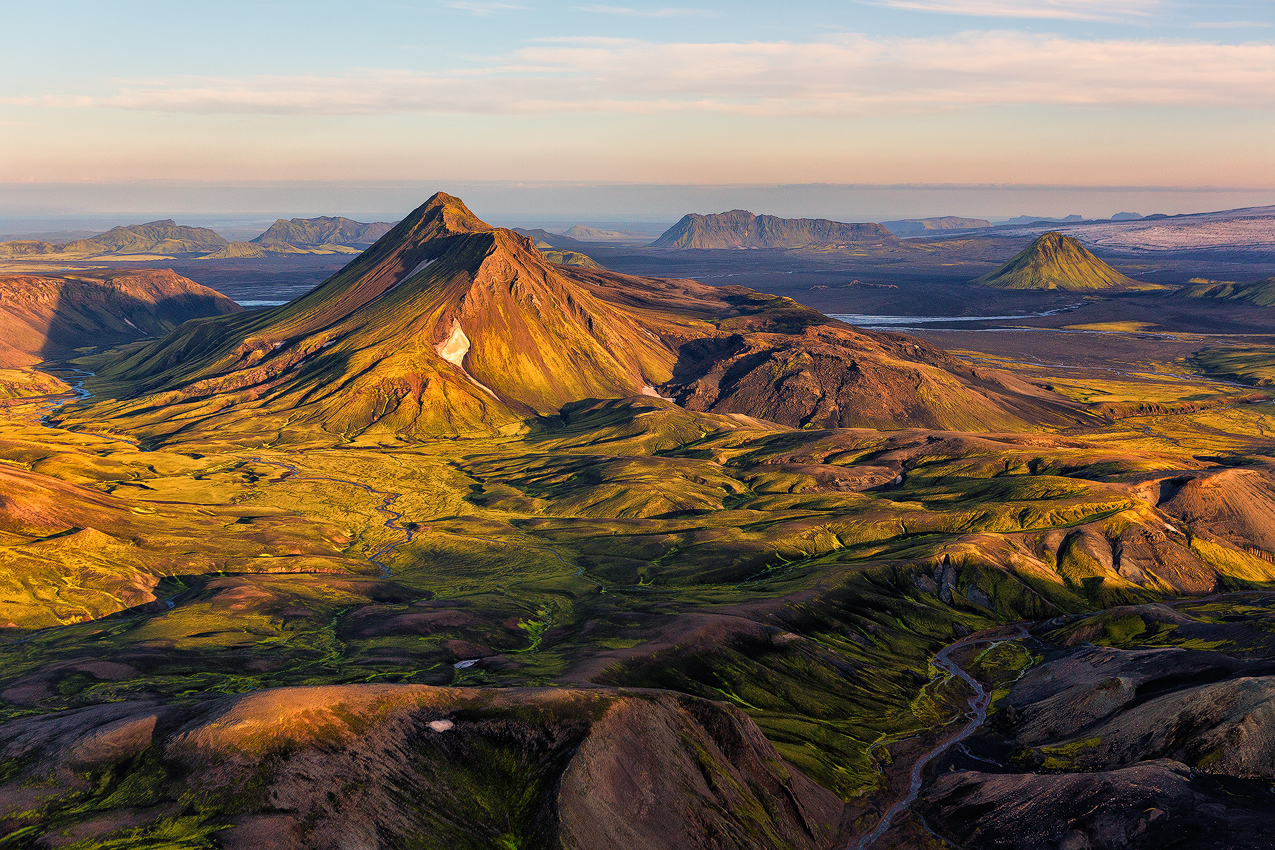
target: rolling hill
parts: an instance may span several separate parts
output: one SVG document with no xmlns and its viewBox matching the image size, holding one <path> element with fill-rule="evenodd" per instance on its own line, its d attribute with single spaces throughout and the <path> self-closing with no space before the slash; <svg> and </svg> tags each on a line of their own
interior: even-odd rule
<svg viewBox="0 0 1275 850">
<path fill-rule="evenodd" d="M 991 372 L 975 371 L 918 339 L 859 331 L 789 300 L 734 287 L 636 277 L 548 262 L 525 236 L 484 224 L 458 199 L 439 193 L 323 285 L 282 308 L 192 323 L 123 361 L 104 364 L 101 392 L 118 400 L 94 406 L 94 415 L 118 418 L 160 440 L 197 421 L 225 433 L 255 434 L 277 427 L 283 440 L 344 439 L 411 440 L 448 434 L 519 430 L 575 401 L 662 394 L 699 410 L 767 416 L 786 424 L 1011 428 L 1070 415 L 1060 398 Z"/>
<path fill-rule="evenodd" d="M 821 219 L 787 219 L 766 215 L 759 216 L 744 210 L 734 210 L 708 215 L 688 214 L 656 240 L 651 247 L 678 249 L 788 248 L 819 244 L 855 242 L 895 242 L 897 238 L 878 223 L 850 224 Z"/>
<path fill-rule="evenodd" d="M 47 277 L 24 275 L 0 277 L 0 365 L 7 368 L 30 365 L 80 347 L 123 343 L 167 333 L 188 319 L 235 313 L 241 310 L 232 300 L 171 271 L 146 269 L 63 277 Z"/>
<path fill-rule="evenodd" d="M 1117 289 L 1156 289 L 1161 287 L 1136 281 L 1120 273 L 1091 253 L 1077 239 L 1055 232 L 1049 232 L 1038 237 L 1025 249 L 999 269 L 973 281 L 974 285 L 1007 290 L 1058 290 L 1079 291 Z"/>
<path fill-rule="evenodd" d="M 1265 307 L 1275 306 L 1275 277 L 1247 283 L 1192 279 L 1189 286 L 1178 294 L 1184 297 L 1214 299 L 1246 302 Z"/>
</svg>

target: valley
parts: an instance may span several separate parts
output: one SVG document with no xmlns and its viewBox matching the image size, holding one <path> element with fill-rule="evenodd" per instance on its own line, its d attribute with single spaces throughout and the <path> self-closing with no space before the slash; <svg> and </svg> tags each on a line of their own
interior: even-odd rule
<svg viewBox="0 0 1275 850">
<path fill-rule="evenodd" d="M 1264 379 L 1272 344 L 1266 307 L 1159 291 L 1104 294 L 981 289 L 966 285 L 1016 257 L 1026 240 L 837 252 L 587 249 L 605 270 L 546 263 L 531 240 L 490 226 L 444 195 L 345 265 L 225 265 L 224 286 L 181 263 L 165 265 L 245 302 L 287 300 L 285 307 L 204 317 L 14 366 L 0 426 L 0 790 L 1 847 L 245 847 L 432 846 L 463 847 L 998 847 L 1233 846 L 1225 823 L 1267 824 L 1269 609 L 1275 547 L 1275 410 Z M 1010 316 L 907 327 L 908 336 L 851 328 L 824 315 Z M 1160 259 L 1158 268 L 1112 261 L 1121 276 L 1169 284 L 1198 259 Z M 1172 699 L 1192 708 L 1171 736 L 1137 737 L 1165 726 Z M 1062 823 L 1056 813 L 1093 802 L 1092 818 Z"/>
</svg>

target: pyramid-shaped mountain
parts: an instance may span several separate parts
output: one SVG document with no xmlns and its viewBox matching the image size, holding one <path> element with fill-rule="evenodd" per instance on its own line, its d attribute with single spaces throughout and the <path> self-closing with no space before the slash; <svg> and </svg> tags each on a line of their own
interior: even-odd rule
<svg viewBox="0 0 1275 850">
<path fill-rule="evenodd" d="M 312 442 L 316 437 L 386 441 L 523 429 L 530 418 L 553 414 L 572 401 L 660 394 L 698 410 L 763 416 L 787 424 L 1009 428 L 1058 416 L 1060 400 L 1009 379 L 973 372 L 934 347 L 909 337 L 861 332 L 786 299 L 734 287 L 638 277 L 550 263 L 526 236 L 485 224 L 455 198 L 439 193 L 324 284 L 285 306 L 256 313 L 192 322 L 122 361 L 104 365 L 95 385 L 94 419 L 111 419 L 155 442 L 209 432 L 260 440 L 262 433 L 277 430 L 279 442 Z"/>
<path fill-rule="evenodd" d="M 974 281 L 975 285 L 992 288 L 1016 290 L 1060 290 L 1075 291 L 1117 289 L 1153 289 L 1159 287 L 1134 280 L 1122 274 L 1092 254 L 1078 240 L 1057 232 L 1048 232 L 1040 236 L 1028 247 L 999 269 Z"/>
</svg>

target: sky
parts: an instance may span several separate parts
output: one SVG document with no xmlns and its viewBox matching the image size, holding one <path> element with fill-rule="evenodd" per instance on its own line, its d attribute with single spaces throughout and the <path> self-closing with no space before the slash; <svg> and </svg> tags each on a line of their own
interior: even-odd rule
<svg viewBox="0 0 1275 850">
<path fill-rule="evenodd" d="M 402 214 L 436 187 L 494 204 L 485 214 L 550 219 L 578 214 L 604 220 L 669 218 L 726 204 L 771 204 L 758 212 L 882 218 L 938 214 L 990 215 L 1192 211 L 1275 203 L 1275 4 L 1270 0 L 858 0 L 617 4 L 540 0 L 469 0 L 170 3 L 0 0 L 7 38 L 0 56 L 0 218 L 155 212 Z"/>
</svg>

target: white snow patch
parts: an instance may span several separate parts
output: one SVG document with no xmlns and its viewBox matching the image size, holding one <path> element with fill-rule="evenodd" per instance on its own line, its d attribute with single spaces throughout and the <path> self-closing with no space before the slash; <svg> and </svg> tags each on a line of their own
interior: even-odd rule
<svg viewBox="0 0 1275 850">
<path fill-rule="evenodd" d="M 425 268 L 435 262 L 433 258 L 422 261 L 404 275 L 399 278 L 392 287 L 386 290 L 387 292 L 393 290 L 406 281 L 413 277 Z"/>
<path fill-rule="evenodd" d="M 452 667 L 459 670 L 467 669 L 479 663 L 480 659 L 469 659 L 455 662 Z"/>
<path fill-rule="evenodd" d="M 454 728 L 454 724 L 451 720 L 441 720 L 431 721 L 428 725 L 431 730 L 439 733 L 446 732 Z"/>
<path fill-rule="evenodd" d="M 435 347 L 436 352 L 446 361 L 458 367 L 463 368 L 463 361 L 470 348 L 470 342 L 457 320 L 453 319 L 452 328 L 450 334 L 446 340 Z"/>
<path fill-rule="evenodd" d="M 661 396 L 655 389 L 655 388 L 649 385 L 644 385 L 642 389 L 641 394 L 644 396 L 659 398 L 663 400 L 674 401 L 672 398 Z"/>
</svg>

